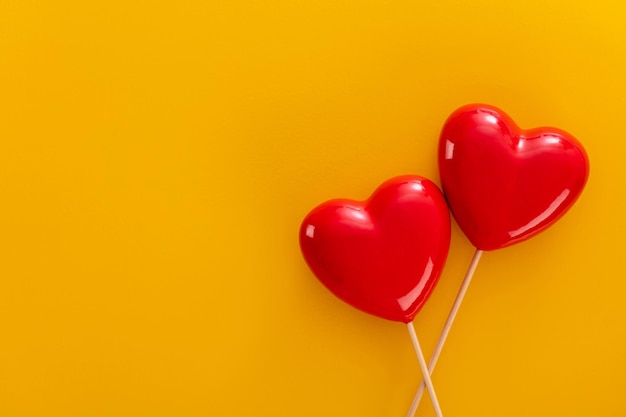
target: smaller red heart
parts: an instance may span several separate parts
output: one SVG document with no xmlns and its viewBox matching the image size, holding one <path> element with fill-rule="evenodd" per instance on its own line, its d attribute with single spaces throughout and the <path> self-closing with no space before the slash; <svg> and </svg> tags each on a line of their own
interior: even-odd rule
<svg viewBox="0 0 626 417">
<path fill-rule="evenodd" d="M 543 231 L 564 215 L 580 195 L 587 181 L 589 168 L 588 158 L 583 147 L 573 136 L 559 129 L 547 127 L 525 130 L 520 128 L 501 110 L 493 106 L 475 104 L 462 107 L 449 116 L 441 132 L 439 144 L 439 165 L 442 187 L 452 213 L 463 232 L 475 247 L 482 250 L 493 250 L 523 241 Z"/>
<path fill-rule="evenodd" d="M 385 319 L 407 323 L 411 321 L 429 297 L 437 282 L 446 260 L 450 242 L 450 214 L 444 198 L 437 186 L 429 180 L 418 176 L 402 176 L 389 180 L 376 189 L 370 198 L 362 202 L 343 199 L 331 200 L 316 207 L 305 218 L 300 229 L 300 246 L 304 257 L 311 270 L 324 285 L 339 298 L 358 309 Z"/>
</svg>

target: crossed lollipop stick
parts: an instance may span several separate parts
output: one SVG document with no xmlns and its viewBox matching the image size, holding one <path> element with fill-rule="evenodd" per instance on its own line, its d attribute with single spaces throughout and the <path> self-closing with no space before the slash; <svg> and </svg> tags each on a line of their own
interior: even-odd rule
<svg viewBox="0 0 626 417">
<path fill-rule="evenodd" d="M 426 385 L 430 384 L 432 386 L 431 376 L 434 370 L 453 323 L 467 291 L 479 262 L 483 252 L 482 250 L 476 249 L 456 297 L 440 335 L 432 355 L 427 366 L 420 366 L 424 378 L 420 384 L 411 404 L 407 417 L 414 417 L 423 396 Z M 429 393 L 437 413 L 437 409 L 439 407 L 437 398 L 433 388 Z M 417 357 L 422 356 L 420 348 L 418 352 L 419 344 L 417 347 L 411 335 Z M 415 333 L 410 327 L 410 332 Z M 438 412 L 441 413 L 440 408 Z"/>
</svg>

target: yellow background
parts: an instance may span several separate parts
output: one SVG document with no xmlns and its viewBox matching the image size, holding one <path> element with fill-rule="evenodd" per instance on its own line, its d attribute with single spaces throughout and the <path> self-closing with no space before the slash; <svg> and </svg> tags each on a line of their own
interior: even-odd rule
<svg viewBox="0 0 626 417">
<path fill-rule="evenodd" d="M 413 173 L 437 180 L 436 143 L 444 119 L 459 105 L 478 101 L 500 106 L 522 126 L 554 125 L 573 133 L 586 146 L 591 162 L 590 181 L 580 200 L 564 218 L 542 235 L 513 247 L 485 254 L 433 379 L 445 414 L 450 417 L 626 416 L 623 393 L 626 364 L 626 286 L 623 273 L 626 196 L 624 121 L 626 114 L 626 9 L 623 1 L 368 1 L 310 0 L 138 1 L 0 0 L 0 416 L 301 416 L 405 416 L 420 374 L 405 327 L 366 315 L 336 300 L 309 272 L 298 249 L 297 230 L 302 217 L 315 205 L 334 196 L 361 199 L 390 176 Z M 415 322 L 428 356 L 474 249 L 454 225 L 450 256 L 439 286 Z M 434 415 L 425 397 L 418 416 Z"/>
</svg>

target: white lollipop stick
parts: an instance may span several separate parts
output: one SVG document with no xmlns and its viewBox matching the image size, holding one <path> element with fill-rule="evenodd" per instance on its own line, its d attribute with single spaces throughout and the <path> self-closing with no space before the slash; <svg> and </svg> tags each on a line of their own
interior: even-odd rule
<svg viewBox="0 0 626 417">
<path fill-rule="evenodd" d="M 424 380 L 428 389 L 431 400 L 437 417 L 443 417 L 441 409 L 434 389 L 426 363 L 425 359 L 422 352 L 413 323 L 414 322 L 408 322 L 407 326 L 411 339 L 423 376 L 423 382 Z"/>
<path fill-rule="evenodd" d="M 430 377 L 434 369 L 438 360 L 452 325 L 455 319 L 461 304 L 464 298 L 473 276 L 483 252 L 482 250 L 476 249 L 460 288 L 458 292 L 438 341 L 429 363 L 427 373 Z M 426 378 L 422 380 L 413 400 L 409 411 L 406 417 L 414 417 L 423 396 Z M 428 380 L 425 385 L 428 386 Z M 426 375 L 423 370 L 422 373 Z"/>
</svg>

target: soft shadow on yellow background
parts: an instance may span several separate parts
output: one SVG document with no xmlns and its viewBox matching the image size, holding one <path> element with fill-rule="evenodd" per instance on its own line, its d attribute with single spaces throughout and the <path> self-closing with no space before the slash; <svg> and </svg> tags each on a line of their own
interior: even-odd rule
<svg viewBox="0 0 626 417">
<path fill-rule="evenodd" d="M 550 230 L 524 243 L 484 255 L 433 379 L 446 417 L 484 417 L 624 417 L 623 375 L 626 370 L 626 316 L 623 244 L 626 205 L 623 120 L 626 114 L 626 6 L 620 0 L 587 2 L 419 1 L 115 1 L 105 2 L 2 0 L 0 10 L 0 416 L 302 416 L 405 416 L 420 375 L 404 326 L 365 315 L 338 301 L 309 273 L 297 247 L 298 224 L 310 208 L 329 197 L 364 198 L 382 181 L 399 174 L 420 174 L 437 181 L 436 147 L 439 130 L 448 114 L 460 105 L 478 101 L 502 107 L 523 127 L 554 125 L 573 133 L 586 146 L 591 162 L 591 179 L 576 206 Z M 473 250 L 454 224 L 450 256 L 442 280 L 415 323 L 429 356 Z M 417 416 L 434 415 L 427 398 Z"/>
</svg>

